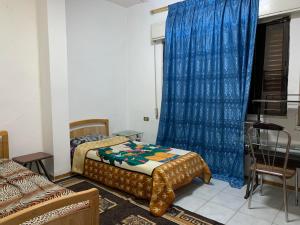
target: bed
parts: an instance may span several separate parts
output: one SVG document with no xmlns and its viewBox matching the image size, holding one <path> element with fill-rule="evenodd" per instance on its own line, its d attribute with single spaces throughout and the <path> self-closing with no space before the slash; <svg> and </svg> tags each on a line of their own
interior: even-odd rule
<svg viewBox="0 0 300 225">
<path fill-rule="evenodd" d="M 150 212 L 156 216 L 162 216 L 168 209 L 175 199 L 175 190 L 190 183 L 194 178 L 199 177 L 203 179 L 205 183 L 209 183 L 211 178 L 211 173 L 205 161 L 197 153 L 167 147 L 152 145 L 131 141 L 124 137 L 107 137 L 109 134 L 109 121 L 105 119 L 92 119 L 70 123 L 70 130 L 71 144 L 74 140 L 93 135 L 102 135 L 107 138 L 97 140 L 80 142 L 75 148 L 72 161 L 72 172 L 82 175 L 90 179 L 131 194 L 138 198 L 150 200 Z"/>
<path fill-rule="evenodd" d="M 54 225 L 99 225 L 99 194 L 97 189 L 92 189 L 85 191 L 76 193 L 52 183 L 42 176 L 35 173 L 9 159 L 8 134 L 6 131 L 0 131 L 0 225 L 15 225 L 19 224 L 26 225 L 37 225 L 41 224 Z"/>
</svg>

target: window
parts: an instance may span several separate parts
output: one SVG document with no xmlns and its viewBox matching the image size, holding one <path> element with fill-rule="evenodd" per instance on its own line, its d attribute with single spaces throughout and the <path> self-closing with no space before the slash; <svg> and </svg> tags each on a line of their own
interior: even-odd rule
<svg viewBox="0 0 300 225">
<path fill-rule="evenodd" d="M 267 115 L 274 115 L 285 116 L 287 113 L 287 102 L 275 102 L 253 103 L 252 101 L 257 99 L 266 100 L 287 100 L 288 67 L 289 55 L 289 26 L 290 18 L 284 18 L 282 19 L 266 23 L 258 24 L 257 31 L 255 49 L 251 84 L 248 107 L 248 113 L 253 114 L 257 114 L 260 110 L 260 114 Z"/>
<path fill-rule="evenodd" d="M 162 96 L 163 76 L 163 64 L 164 44 L 164 40 L 158 40 L 154 42 L 154 52 L 155 80 L 155 117 L 158 121 L 160 115 L 161 107 Z"/>
</svg>

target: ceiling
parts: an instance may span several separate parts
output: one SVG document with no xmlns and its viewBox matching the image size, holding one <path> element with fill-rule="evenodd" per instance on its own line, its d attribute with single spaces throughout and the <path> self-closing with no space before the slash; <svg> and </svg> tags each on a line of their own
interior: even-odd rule
<svg viewBox="0 0 300 225">
<path fill-rule="evenodd" d="M 147 0 L 106 0 L 112 2 L 124 7 L 129 7 L 140 3 L 147 2 Z"/>
</svg>

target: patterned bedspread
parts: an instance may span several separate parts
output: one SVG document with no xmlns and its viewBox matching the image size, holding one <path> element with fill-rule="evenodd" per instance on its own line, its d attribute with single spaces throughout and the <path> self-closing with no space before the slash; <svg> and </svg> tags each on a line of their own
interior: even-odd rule
<svg viewBox="0 0 300 225">
<path fill-rule="evenodd" d="M 128 142 L 128 138 L 118 137 L 115 139 L 106 139 L 102 141 L 89 142 L 78 146 L 75 152 L 73 162 L 73 171 L 82 174 L 87 177 L 100 182 L 111 187 L 120 189 L 141 198 L 150 200 L 150 210 L 153 215 L 158 216 L 162 216 L 173 202 L 175 198 L 174 190 L 191 182 L 196 177 L 201 177 L 208 184 L 211 177 L 211 173 L 205 161 L 196 153 L 181 150 L 183 154 L 179 154 L 180 150 L 176 150 L 170 155 L 165 155 L 174 149 L 159 149 L 159 147 L 149 146 L 159 151 L 163 150 L 163 158 L 155 157 L 160 164 L 154 168 L 150 176 L 144 172 L 142 173 L 132 169 L 132 167 L 145 165 L 149 162 L 149 158 L 144 160 L 145 157 L 134 158 L 130 164 L 133 164 L 130 169 L 126 168 L 125 169 L 120 166 L 125 162 L 126 157 L 120 157 L 122 151 L 125 155 L 131 151 L 123 151 L 122 147 L 126 146 L 125 150 L 128 150 L 126 143 L 133 144 Z M 121 144 L 121 149 L 116 148 Z M 143 144 L 140 150 L 146 146 Z M 151 156 L 152 161 L 155 161 L 152 155 Z M 150 157 L 147 152 L 147 157 Z M 136 148 L 131 146 L 130 148 Z"/>
<path fill-rule="evenodd" d="M 21 210 L 45 201 L 58 197 L 67 195 L 72 193 L 72 191 L 59 186 L 49 181 L 41 175 L 36 174 L 22 166 L 10 160 L 6 160 L 0 159 L 0 219 Z M 23 224 L 43 224 L 56 218 L 62 215 L 66 215 L 77 210 L 87 207 L 87 203 L 85 202 L 58 209 L 29 221 Z"/>
<path fill-rule="evenodd" d="M 140 142 L 129 141 L 117 145 L 100 148 L 94 151 L 89 151 L 86 157 L 92 159 L 113 165 L 117 167 L 127 169 L 127 170 L 139 172 L 151 176 L 154 170 L 160 166 L 166 163 L 174 160 L 180 157 L 189 153 L 189 151 L 171 148 L 150 144 L 144 144 Z"/>
</svg>

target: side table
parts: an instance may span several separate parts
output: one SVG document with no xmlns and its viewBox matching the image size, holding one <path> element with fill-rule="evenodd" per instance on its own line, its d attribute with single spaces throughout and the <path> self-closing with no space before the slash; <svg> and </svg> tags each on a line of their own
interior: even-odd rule
<svg viewBox="0 0 300 225">
<path fill-rule="evenodd" d="M 42 160 L 47 159 L 53 158 L 53 155 L 43 152 L 36 152 L 38 153 L 29 154 L 16 157 L 12 158 L 12 160 L 24 166 L 25 167 L 29 166 L 29 170 L 30 169 L 32 168 L 32 164 L 35 163 L 36 166 L 39 173 L 39 174 L 43 175 L 41 172 L 41 170 L 45 173 L 43 174 L 49 179 L 47 180 L 51 180 L 49 175 L 42 161 Z"/>
<path fill-rule="evenodd" d="M 133 141 L 137 141 L 139 142 L 141 141 L 143 136 L 143 132 L 131 130 L 123 130 L 125 131 L 121 131 L 119 132 L 113 133 L 113 135 L 118 136 L 124 136 L 128 138 Z"/>
</svg>

